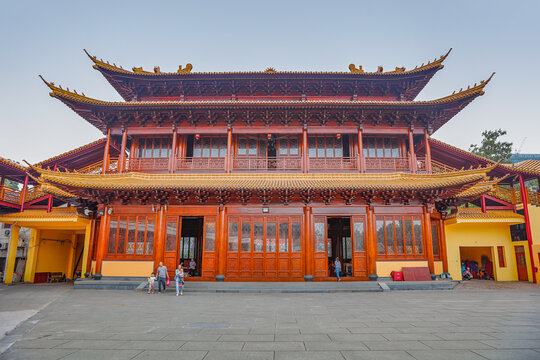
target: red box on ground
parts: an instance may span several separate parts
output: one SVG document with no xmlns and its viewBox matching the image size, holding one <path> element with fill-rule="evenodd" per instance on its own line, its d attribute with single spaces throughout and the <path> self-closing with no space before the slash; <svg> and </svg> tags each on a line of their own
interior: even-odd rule
<svg viewBox="0 0 540 360">
<path fill-rule="evenodd" d="M 405 267 L 403 268 L 402 269 L 404 281 L 431 281 L 431 276 L 428 267 Z"/>
<path fill-rule="evenodd" d="M 393 271 L 392 270 L 391 275 L 394 281 L 403 281 L 403 272 Z"/>
<path fill-rule="evenodd" d="M 40 273 L 35 273 L 34 279 L 34 283 L 46 283 L 48 279 L 48 274 L 47 272 L 44 272 Z"/>
</svg>

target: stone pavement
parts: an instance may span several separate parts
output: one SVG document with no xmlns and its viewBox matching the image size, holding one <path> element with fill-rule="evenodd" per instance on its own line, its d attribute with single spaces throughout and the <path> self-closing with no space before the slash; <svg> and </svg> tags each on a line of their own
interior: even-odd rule
<svg viewBox="0 0 540 360">
<path fill-rule="evenodd" d="M 270 359 L 274 360 L 301 359 L 509 359 L 540 359 L 540 287 L 518 284 L 508 288 L 481 288 L 469 283 L 450 291 L 402 291 L 367 293 L 304 294 L 229 294 L 189 293 L 177 298 L 172 292 L 150 295 L 138 291 L 79 290 L 66 292 L 54 302 L 13 331 L 21 334 L 21 339 L 1 355 L 0 359 L 199 359 Z M 0 292 L 2 302 L 6 292 Z"/>
<path fill-rule="evenodd" d="M 27 286 L 21 285 L 11 286 L 0 284 L 0 340 L 4 338 L 7 333 L 11 331 L 18 325 L 29 318 L 33 316 L 51 302 L 60 297 L 72 288 L 67 284 L 51 286 L 49 284 L 45 284 L 38 286 Z M 0 354 L 7 349 L 19 337 L 11 337 L 0 342 Z"/>
</svg>

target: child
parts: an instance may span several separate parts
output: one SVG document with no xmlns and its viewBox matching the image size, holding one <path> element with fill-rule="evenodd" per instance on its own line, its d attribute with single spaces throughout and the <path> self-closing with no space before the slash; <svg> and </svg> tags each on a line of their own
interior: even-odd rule
<svg viewBox="0 0 540 360">
<path fill-rule="evenodd" d="M 156 279 L 155 275 L 153 272 L 150 277 L 148 279 L 148 294 L 152 293 L 153 295 L 154 293 L 154 283 Z"/>
<path fill-rule="evenodd" d="M 176 284 L 176 296 L 183 295 L 184 277 L 184 272 L 181 263 L 175 271 L 175 279 L 174 277 Z"/>
<path fill-rule="evenodd" d="M 339 257 L 336 257 L 334 262 L 335 268 L 335 273 L 337 277 L 337 281 L 340 282 L 341 280 L 340 275 L 341 267 L 341 263 L 339 259 Z"/>
<path fill-rule="evenodd" d="M 462 276 L 464 280 L 471 280 L 473 276 L 472 277 L 472 272 L 471 274 L 470 268 L 467 267 L 465 271 L 464 270 Z"/>
</svg>

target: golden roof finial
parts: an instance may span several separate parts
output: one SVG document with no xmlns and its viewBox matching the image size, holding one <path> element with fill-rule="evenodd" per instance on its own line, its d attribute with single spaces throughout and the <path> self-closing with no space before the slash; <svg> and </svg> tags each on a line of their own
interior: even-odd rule
<svg viewBox="0 0 540 360">
<path fill-rule="evenodd" d="M 264 72 L 267 73 L 276 73 L 276 72 L 275 68 L 271 67 L 267 67 L 269 68 L 266 68 Z"/>
<path fill-rule="evenodd" d="M 151 74 L 151 72 L 146 71 L 141 67 L 133 67 L 132 69 L 134 73 L 145 74 Z"/>
<path fill-rule="evenodd" d="M 190 73 L 193 67 L 191 63 L 187 63 L 184 69 L 181 64 L 179 67 L 177 71 L 177 73 Z"/>
<path fill-rule="evenodd" d="M 351 73 L 364 73 L 364 71 L 361 65 L 358 66 L 358 69 L 354 64 L 350 64 L 349 67 L 349 71 L 350 69 Z"/>
</svg>

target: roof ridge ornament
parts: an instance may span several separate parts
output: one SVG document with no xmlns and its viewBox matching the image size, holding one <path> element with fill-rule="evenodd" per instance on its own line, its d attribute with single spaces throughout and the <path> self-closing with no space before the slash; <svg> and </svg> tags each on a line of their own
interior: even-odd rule
<svg viewBox="0 0 540 360">
<path fill-rule="evenodd" d="M 364 71 L 361 64 L 360 66 L 359 64 L 358 69 L 354 64 L 350 64 L 349 67 L 350 72 L 353 73 L 364 73 Z"/>
<path fill-rule="evenodd" d="M 264 72 L 267 73 L 275 73 L 277 72 L 275 68 L 271 67 L 267 67 L 269 68 L 266 68 Z"/>
<path fill-rule="evenodd" d="M 190 73 L 193 67 L 191 63 L 187 63 L 185 67 L 183 69 L 182 65 L 179 65 L 179 67 L 177 71 L 177 73 Z"/>
</svg>

